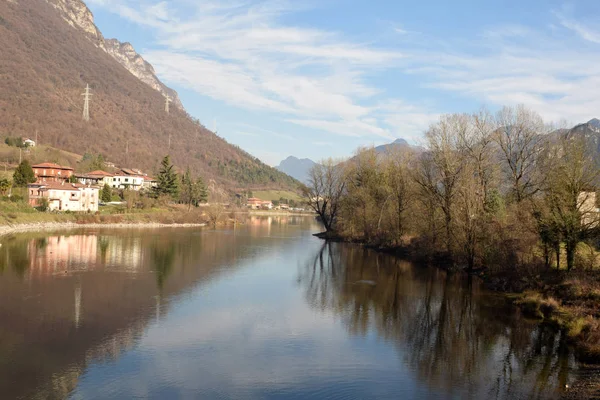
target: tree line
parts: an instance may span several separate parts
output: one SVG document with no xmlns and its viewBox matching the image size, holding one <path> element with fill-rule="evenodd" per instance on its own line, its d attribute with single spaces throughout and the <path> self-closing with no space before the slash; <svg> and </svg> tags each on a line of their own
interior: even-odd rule
<svg viewBox="0 0 600 400">
<path fill-rule="evenodd" d="M 470 270 L 480 267 L 512 268 L 537 262 L 560 268 L 562 258 L 569 270 L 586 263 L 577 253 L 583 242 L 593 251 L 598 236 L 599 216 L 596 206 L 596 191 L 600 170 L 594 151 L 584 136 L 567 130 L 557 130 L 546 124 L 539 115 L 523 106 L 504 108 L 494 114 L 484 109 L 472 114 L 451 114 L 440 117 L 425 133 L 426 150 L 422 151 L 403 146 L 391 146 L 382 154 L 371 148 L 359 148 L 352 159 L 344 161 L 329 159 L 313 167 L 304 194 L 311 207 L 319 216 L 329 234 L 381 247 L 401 247 L 411 249 L 420 255 L 446 260 L 452 266 L 464 266 Z"/>
</svg>

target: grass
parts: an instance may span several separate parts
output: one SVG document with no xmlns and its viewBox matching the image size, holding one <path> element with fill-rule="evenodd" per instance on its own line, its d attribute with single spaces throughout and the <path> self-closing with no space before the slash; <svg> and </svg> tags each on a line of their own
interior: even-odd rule
<svg viewBox="0 0 600 400">
<path fill-rule="evenodd" d="M 562 272 L 554 272 L 555 278 L 561 276 L 561 281 L 552 284 L 550 280 L 540 280 L 538 288 L 518 294 L 506 296 L 513 302 L 520 307 L 525 316 L 541 319 L 557 327 L 565 333 L 570 342 L 574 344 L 582 360 L 593 363 L 600 363 L 600 271 L 574 271 L 568 275 Z"/>
<path fill-rule="evenodd" d="M 278 190 L 263 190 L 261 191 L 253 191 L 253 196 L 262 200 L 278 200 L 281 198 L 285 198 L 289 200 L 293 200 L 297 202 L 304 200 L 301 196 L 296 193 L 290 191 Z"/>
</svg>

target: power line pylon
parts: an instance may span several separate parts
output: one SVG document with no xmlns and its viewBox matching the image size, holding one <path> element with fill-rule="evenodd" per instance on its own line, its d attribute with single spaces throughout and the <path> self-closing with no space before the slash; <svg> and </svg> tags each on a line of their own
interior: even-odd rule
<svg viewBox="0 0 600 400">
<path fill-rule="evenodd" d="M 90 92 L 89 84 L 87 84 L 86 87 L 85 92 L 81 95 L 84 96 L 84 100 L 83 119 L 84 121 L 88 122 L 90 118 L 89 113 L 89 104 L 90 96 L 93 96 Z"/>
<path fill-rule="evenodd" d="M 168 94 L 166 94 L 165 97 L 165 112 L 168 113 L 169 113 L 169 105 L 172 100 Z"/>
</svg>

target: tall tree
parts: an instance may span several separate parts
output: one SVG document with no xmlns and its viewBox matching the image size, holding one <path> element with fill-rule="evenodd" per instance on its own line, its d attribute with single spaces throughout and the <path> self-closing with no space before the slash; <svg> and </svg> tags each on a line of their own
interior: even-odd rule
<svg viewBox="0 0 600 400">
<path fill-rule="evenodd" d="M 461 114 L 445 115 L 425 133 L 429 149 L 429 152 L 421 157 L 420 163 L 414 176 L 417 183 L 422 189 L 443 212 L 446 241 L 446 250 L 450 258 L 453 259 L 454 225 L 454 213 L 455 199 L 458 192 L 458 184 L 465 165 L 466 158 L 463 150 L 461 138 L 469 127 L 469 119 L 467 115 Z"/>
<path fill-rule="evenodd" d="M 207 203 L 209 194 L 208 189 L 202 177 L 198 177 L 194 186 L 195 199 L 196 198 L 198 203 Z"/>
<path fill-rule="evenodd" d="M 13 175 L 13 182 L 14 186 L 22 187 L 27 185 L 27 184 L 36 182 L 36 178 L 33 170 L 28 160 L 24 159 L 18 166 L 15 171 Z"/>
<path fill-rule="evenodd" d="M 308 185 L 303 188 L 303 194 L 308 204 L 317 214 L 321 219 L 327 232 L 331 232 L 335 231 L 338 220 L 338 215 L 340 208 L 342 197 L 346 188 L 346 179 L 344 167 L 330 158 L 315 165 L 309 172 L 309 178 Z"/>
<path fill-rule="evenodd" d="M 396 241 L 399 242 L 406 230 L 405 215 L 411 202 L 412 193 L 411 188 L 410 164 L 413 158 L 413 154 L 410 150 L 402 148 L 392 148 L 386 155 L 384 167 L 386 176 L 386 181 L 390 191 L 394 209 L 396 229 Z"/>
<path fill-rule="evenodd" d="M 189 211 L 192 205 L 194 198 L 193 188 L 194 184 L 193 184 L 189 167 L 188 167 L 184 173 L 181 178 L 180 202 L 187 205 Z"/>
<path fill-rule="evenodd" d="M 174 199 L 176 198 L 179 192 L 178 177 L 177 173 L 175 172 L 174 167 L 171 163 L 169 155 L 166 155 L 161 162 L 161 167 L 157 176 L 157 185 L 154 189 L 155 196 L 167 195 Z"/>
<path fill-rule="evenodd" d="M 513 200 L 518 203 L 532 196 L 539 191 L 540 187 L 539 175 L 536 170 L 536 165 L 542 151 L 545 137 L 543 134 L 546 130 L 543 120 L 538 114 L 521 105 L 515 108 L 505 107 L 498 113 L 496 119 L 497 128 L 494 138 L 501 150 L 505 172 L 511 186 L 511 192 Z"/>
</svg>

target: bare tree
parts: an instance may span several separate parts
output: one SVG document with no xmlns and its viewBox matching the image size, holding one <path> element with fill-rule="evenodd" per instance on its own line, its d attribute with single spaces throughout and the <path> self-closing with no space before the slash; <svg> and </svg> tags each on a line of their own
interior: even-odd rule
<svg viewBox="0 0 600 400">
<path fill-rule="evenodd" d="M 327 232 L 331 232 L 335 231 L 340 207 L 340 203 L 346 187 L 346 179 L 344 166 L 330 158 L 315 165 L 309 172 L 309 178 L 308 185 L 303 188 L 303 194 L 308 204 L 318 215 L 321 219 Z"/>
<path fill-rule="evenodd" d="M 396 228 L 396 241 L 399 242 L 406 231 L 405 216 L 411 202 L 412 196 L 410 169 L 414 155 L 410 149 L 402 148 L 392 148 L 387 152 L 384 166 L 386 175 L 386 180 L 394 207 L 394 213 Z"/>
<path fill-rule="evenodd" d="M 494 182 L 494 177 L 496 169 L 493 154 L 493 136 L 496 129 L 496 124 L 492 115 L 487 109 L 482 109 L 478 112 L 470 116 L 470 123 L 468 127 L 459 131 L 461 146 L 473 167 L 472 173 L 476 175 L 476 182 L 479 186 L 477 190 L 480 200 L 483 205 L 487 201 Z"/>
<path fill-rule="evenodd" d="M 496 120 L 497 128 L 494 139 L 500 148 L 503 162 L 514 200 L 518 203 L 532 196 L 539 191 L 540 187 L 539 177 L 536 173 L 536 164 L 543 147 L 546 129 L 543 120 L 538 114 L 519 104 L 516 108 L 504 107 L 497 115 Z"/>
<path fill-rule="evenodd" d="M 429 152 L 421 157 L 420 164 L 414 176 L 416 182 L 443 212 L 446 235 L 446 249 L 451 259 L 453 255 L 453 242 L 454 238 L 453 231 L 453 215 L 459 180 L 464 168 L 465 160 L 461 139 L 465 135 L 464 131 L 469 128 L 469 120 L 467 115 L 461 114 L 445 115 L 426 132 L 426 139 L 428 144 Z"/>
</svg>

